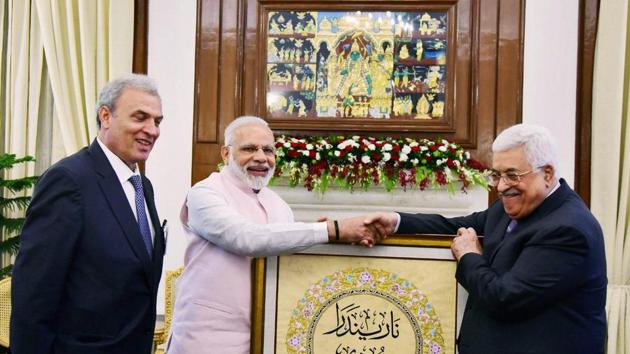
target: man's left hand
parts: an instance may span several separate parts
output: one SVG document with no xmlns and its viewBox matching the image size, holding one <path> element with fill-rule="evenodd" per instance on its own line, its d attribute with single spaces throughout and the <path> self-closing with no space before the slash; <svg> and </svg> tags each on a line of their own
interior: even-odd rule
<svg viewBox="0 0 630 354">
<path fill-rule="evenodd" d="M 482 248 L 475 231 L 473 228 L 462 228 L 464 227 L 458 229 L 457 233 L 457 237 L 454 238 L 451 246 L 451 250 L 455 258 L 459 261 L 462 256 L 468 253 L 473 253 L 482 254 Z"/>
</svg>

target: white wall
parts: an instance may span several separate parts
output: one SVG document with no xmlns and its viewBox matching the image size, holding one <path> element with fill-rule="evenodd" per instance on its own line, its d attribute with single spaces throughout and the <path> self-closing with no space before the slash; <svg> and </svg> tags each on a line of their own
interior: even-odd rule
<svg viewBox="0 0 630 354">
<path fill-rule="evenodd" d="M 149 74 L 157 80 L 162 97 L 165 116 L 161 136 L 147 164 L 146 170 L 156 190 L 157 206 L 161 217 L 169 219 L 170 229 L 164 270 L 172 270 L 182 265 L 186 242 L 178 218 L 180 208 L 190 184 L 191 175 L 194 69 L 196 12 L 196 0 L 151 0 L 149 12 Z M 574 161 L 577 31 L 578 0 L 527 0 L 526 9 L 523 102 L 523 122 L 545 125 L 557 137 L 560 149 L 561 165 L 560 173 L 572 186 Z M 158 296 L 158 313 L 163 313 L 163 288 Z"/>
<path fill-rule="evenodd" d="M 557 140 L 560 161 L 559 176 L 564 177 L 572 187 L 574 179 L 575 149 L 576 80 L 577 61 L 578 7 L 579 0 L 526 0 L 526 11 L 524 59 L 523 114 L 523 123 L 533 123 L 546 126 Z"/>
<path fill-rule="evenodd" d="M 164 270 L 171 270 L 183 265 L 183 253 L 186 245 L 179 219 L 179 211 L 190 185 L 191 177 L 192 153 L 193 101 L 196 16 L 196 0 L 151 0 L 149 4 L 148 74 L 157 81 L 162 100 L 164 118 L 161 128 L 161 135 L 146 165 L 146 173 L 152 181 L 155 190 L 157 208 L 161 218 L 166 218 L 170 226 L 167 244 L 167 251 L 164 262 Z M 163 285 L 161 286 L 157 305 L 158 313 L 163 313 L 164 305 Z"/>
</svg>

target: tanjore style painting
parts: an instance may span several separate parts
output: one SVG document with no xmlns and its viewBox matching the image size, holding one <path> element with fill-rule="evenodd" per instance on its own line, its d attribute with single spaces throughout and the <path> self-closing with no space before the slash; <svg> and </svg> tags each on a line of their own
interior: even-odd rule
<svg viewBox="0 0 630 354">
<path fill-rule="evenodd" d="M 445 110 L 445 91 L 447 72 L 447 12 L 395 12 L 273 11 L 268 13 L 266 74 L 267 72 L 267 93 L 266 97 L 268 116 L 274 118 L 315 118 L 319 117 L 340 118 L 431 119 L 442 118 Z"/>
</svg>

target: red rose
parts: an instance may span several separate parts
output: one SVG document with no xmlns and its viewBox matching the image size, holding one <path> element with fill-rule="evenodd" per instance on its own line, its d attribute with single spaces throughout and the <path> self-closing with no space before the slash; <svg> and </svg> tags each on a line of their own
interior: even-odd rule
<svg viewBox="0 0 630 354">
<path fill-rule="evenodd" d="M 380 161 L 382 157 L 382 155 L 381 154 L 377 152 L 373 152 L 371 156 L 374 161 L 377 162 L 375 161 Z"/>
<path fill-rule="evenodd" d="M 435 151 L 439 148 L 434 144 L 432 145 L 430 145 L 429 148 L 430 151 Z"/>
<path fill-rule="evenodd" d="M 295 150 L 292 150 L 288 151 L 288 156 L 291 157 L 297 157 L 299 154 L 299 152 Z"/>
<path fill-rule="evenodd" d="M 309 156 L 311 159 L 315 159 L 316 155 L 316 151 L 312 150 L 309 151 Z"/>
<path fill-rule="evenodd" d="M 420 147 L 418 146 L 413 146 L 412 148 L 411 146 L 411 151 L 414 152 L 418 152 L 420 149 Z"/>
<path fill-rule="evenodd" d="M 455 166 L 454 161 L 450 158 L 448 158 L 446 164 L 447 162 L 447 166 L 451 168 L 454 168 Z"/>
<path fill-rule="evenodd" d="M 398 145 L 393 145 L 393 151 L 396 151 L 397 152 L 401 150 L 400 146 Z"/>
</svg>

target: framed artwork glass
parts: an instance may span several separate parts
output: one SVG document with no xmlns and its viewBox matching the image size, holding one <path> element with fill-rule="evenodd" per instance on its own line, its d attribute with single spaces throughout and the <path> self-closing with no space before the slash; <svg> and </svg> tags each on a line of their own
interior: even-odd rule
<svg viewBox="0 0 630 354">
<path fill-rule="evenodd" d="M 414 120 L 439 119 L 443 117 L 449 84 L 447 67 L 449 47 L 449 14 L 447 10 L 405 11 L 339 11 L 331 10 L 309 11 L 298 10 L 294 11 L 269 11 L 267 17 L 266 94 L 267 118 L 360 118 Z"/>
<path fill-rule="evenodd" d="M 295 255 L 272 257 L 257 260 L 255 264 L 252 353 L 309 354 L 313 353 L 366 354 L 405 353 L 455 353 L 455 341 L 467 294 L 455 281 L 456 263 L 448 247 L 452 239 L 448 236 L 396 236 L 370 249 L 355 246 L 336 244 L 318 245 Z"/>
<path fill-rule="evenodd" d="M 360 7 L 342 2 L 322 6 L 291 2 L 261 2 L 258 41 L 262 53 L 259 57 L 258 89 L 261 93 L 259 110 L 275 129 L 292 129 L 296 127 L 320 129 L 334 125 L 336 129 L 392 131 L 427 131 L 434 130 L 453 131 L 459 124 L 455 121 L 456 101 L 463 102 L 456 94 L 468 91 L 469 77 L 461 75 L 464 63 L 456 66 L 462 53 L 470 53 L 470 45 L 458 46 L 458 41 L 467 38 L 469 31 L 463 19 L 457 20 L 458 10 L 464 9 L 470 4 L 447 1 L 424 4 L 399 4 Z"/>
</svg>

